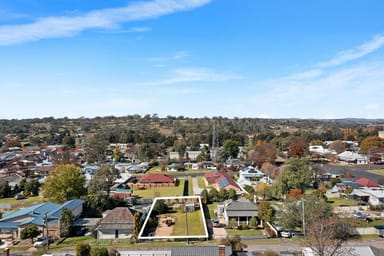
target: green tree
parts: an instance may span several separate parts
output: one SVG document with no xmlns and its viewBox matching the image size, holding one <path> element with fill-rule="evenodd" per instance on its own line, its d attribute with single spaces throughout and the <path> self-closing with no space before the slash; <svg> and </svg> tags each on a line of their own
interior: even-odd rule
<svg viewBox="0 0 384 256">
<path fill-rule="evenodd" d="M 100 247 L 92 247 L 90 252 L 90 256 L 107 256 L 109 255 L 108 250 L 108 249 L 104 247 L 98 248 Z"/>
<path fill-rule="evenodd" d="M 90 254 L 91 248 L 89 244 L 83 243 L 80 243 L 76 244 L 76 256 L 90 256 Z"/>
<path fill-rule="evenodd" d="M 223 201 L 223 200 L 227 200 L 229 195 L 228 191 L 223 187 L 221 189 L 220 187 L 219 194 L 219 199 Z"/>
<path fill-rule="evenodd" d="M 33 243 L 33 239 L 39 235 L 41 234 L 41 230 L 39 230 L 37 226 L 33 224 L 29 224 L 23 229 L 22 230 L 20 236 L 22 240 L 27 239 L 31 239 L 32 244 Z"/>
<path fill-rule="evenodd" d="M 141 221 L 140 214 L 139 212 L 135 212 L 134 217 L 134 230 L 133 235 L 134 239 L 138 239 L 141 227 L 142 222 Z"/>
<path fill-rule="evenodd" d="M 300 188 L 303 192 L 307 185 L 311 183 L 313 176 L 312 172 L 310 169 L 310 164 L 308 159 L 304 158 L 295 158 L 295 157 L 288 160 L 287 165 L 279 176 L 277 185 L 280 192 L 285 195 L 293 188 Z"/>
<path fill-rule="evenodd" d="M 24 195 L 33 195 L 35 196 L 39 194 L 40 184 L 37 179 L 33 179 L 25 183 L 24 188 Z"/>
<path fill-rule="evenodd" d="M 72 235 L 73 231 L 74 216 L 71 210 L 67 208 L 64 208 L 62 211 L 60 222 L 60 236 L 63 237 L 68 237 Z"/>
<path fill-rule="evenodd" d="M 153 208 L 153 211 L 157 212 L 159 214 L 163 214 L 168 212 L 168 206 L 166 205 L 164 200 L 156 200 L 156 202 Z"/>
<path fill-rule="evenodd" d="M 209 191 L 209 197 L 211 201 L 215 202 L 220 200 L 219 193 L 216 188 L 212 187 Z"/>
<path fill-rule="evenodd" d="M 252 228 L 256 228 L 258 223 L 256 217 L 253 216 L 253 218 L 252 216 L 249 222 L 249 226 Z"/>
<path fill-rule="evenodd" d="M 234 140 L 228 139 L 229 140 L 225 140 L 223 145 L 223 149 L 221 153 L 221 158 L 224 160 L 230 158 L 237 158 L 239 151 L 240 142 Z"/>
<path fill-rule="evenodd" d="M 58 165 L 51 174 L 46 180 L 42 188 L 44 196 L 53 200 L 57 202 L 62 203 L 68 200 L 79 198 L 84 195 L 86 191 L 84 187 L 85 181 L 85 177 L 81 173 L 79 168 L 75 166 L 71 165 Z"/>
<path fill-rule="evenodd" d="M 107 150 L 107 142 L 103 139 L 96 136 L 92 138 L 91 138 L 87 144 L 86 143 L 85 152 L 86 158 L 89 163 L 93 163 L 95 162 L 100 164 L 105 162 L 106 158 Z"/>
<path fill-rule="evenodd" d="M 204 198 L 207 202 L 211 202 L 210 197 L 209 199 L 209 194 L 207 190 L 208 189 L 203 189 L 200 195 L 203 200 Z"/>
<path fill-rule="evenodd" d="M 2 198 L 10 196 L 11 190 L 11 188 L 8 181 L 6 181 L 0 184 L 0 197 L 2 197 Z"/>
<path fill-rule="evenodd" d="M 87 188 L 88 193 L 87 198 L 88 205 L 92 208 L 101 211 L 107 209 L 111 204 L 110 189 L 116 179 L 119 175 L 119 171 L 112 166 L 108 165 L 103 165 L 96 170 L 94 175 Z"/>
<path fill-rule="evenodd" d="M 237 255 L 237 252 L 240 252 L 244 250 L 244 248 L 247 248 L 247 245 L 242 243 L 241 240 L 240 236 L 237 235 L 232 237 L 231 238 L 227 237 L 224 239 L 220 240 L 220 244 L 227 245 L 232 247 L 233 255 Z"/>
<path fill-rule="evenodd" d="M 232 188 L 231 187 L 228 191 L 228 199 L 237 200 L 238 198 L 237 192 Z"/>
<path fill-rule="evenodd" d="M 76 140 L 74 136 L 66 135 L 65 137 L 64 135 L 63 141 L 62 143 L 70 148 L 75 148 L 76 144 Z"/>
</svg>

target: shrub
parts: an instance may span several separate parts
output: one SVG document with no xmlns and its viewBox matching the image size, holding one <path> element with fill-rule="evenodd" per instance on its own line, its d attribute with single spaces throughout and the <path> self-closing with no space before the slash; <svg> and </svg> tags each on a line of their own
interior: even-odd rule
<svg viewBox="0 0 384 256">
<path fill-rule="evenodd" d="M 90 254 L 91 248 L 89 244 L 81 243 L 80 243 L 76 245 L 76 256 L 90 256 Z"/>
</svg>

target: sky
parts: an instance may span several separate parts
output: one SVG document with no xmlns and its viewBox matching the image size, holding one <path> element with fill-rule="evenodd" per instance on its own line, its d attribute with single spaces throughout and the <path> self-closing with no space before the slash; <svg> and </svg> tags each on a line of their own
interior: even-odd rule
<svg viewBox="0 0 384 256">
<path fill-rule="evenodd" d="M 318 1 L 296 0 L 60 0 L 0 0 L 0 119 L 15 119 L 53 117 L 77 118 L 81 117 L 143 115 L 199 117 L 310 118 L 384 118 L 384 21 L 383 16 L 384 0 L 324 0 Z"/>
</svg>

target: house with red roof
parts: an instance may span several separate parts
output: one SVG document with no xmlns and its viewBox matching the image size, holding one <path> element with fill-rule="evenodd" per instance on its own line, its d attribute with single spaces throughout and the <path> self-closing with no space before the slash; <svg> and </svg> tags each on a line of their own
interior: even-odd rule
<svg viewBox="0 0 384 256">
<path fill-rule="evenodd" d="M 232 188 L 237 192 L 241 191 L 240 187 L 239 186 L 227 173 L 219 171 L 211 171 L 213 172 L 205 173 L 205 178 L 207 185 L 209 185 L 215 187 L 218 191 L 222 188 L 229 190 Z"/>
<path fill-rule="evenodd" d="M 377 183 L 367 178 L 363 177 L 361 178 L 360 178 L 356 180 L 355 179 L 355 183 L 356 183 L 362 186 L 363 187 L 377 187 L 381 186 Z"/>
<path fill-rule="evenodd" d="M 139 179 L 138 183 L 130 184 L 129 183 L 129 187 L 134 188 L 138 188 L 140 189 L 154 187 L 166 187 L 175 186 L 176 184 L 176 178 L 170 175 L 159 173 L 151 173 L 146 175 Z"/>
</svg>

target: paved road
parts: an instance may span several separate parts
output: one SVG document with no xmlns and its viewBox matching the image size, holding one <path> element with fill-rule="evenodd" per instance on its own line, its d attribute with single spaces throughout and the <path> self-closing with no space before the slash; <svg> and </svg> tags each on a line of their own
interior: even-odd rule
<svg viewBox="0 0 384 256">
<path fill-rule="evenodd" d="M 378 175 L 379 174 L 370 173 L 369 170 L 373 170 L 384 169 L 384 165 L 331 165 L 327 164 L 322 167 L 325 172 L 328 172 L 334 174 L 342 174 L 349 173 L 353 175 L 357 178 L 364 177 L 368 178 L 381 184 L 384 184 L 384 176 Z"/>
</svg>

